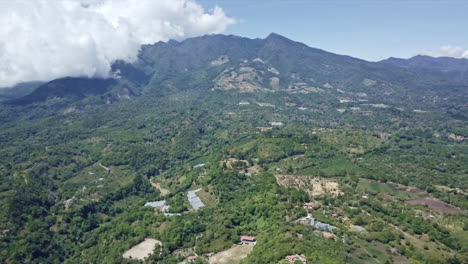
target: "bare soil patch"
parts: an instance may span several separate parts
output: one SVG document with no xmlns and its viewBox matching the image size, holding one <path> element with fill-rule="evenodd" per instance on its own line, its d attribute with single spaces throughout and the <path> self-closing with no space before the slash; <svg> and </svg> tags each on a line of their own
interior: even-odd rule
<svg viewBox="0 0 468 264">
<path fill-rule="evenodd" d="M 244 163 L 247 170 L 247 172 L 257 174 L 260 172 L 260 167 L 257 165 L 250 166 L 249 161 L 245 160 L 240 160 L 233 158 L 229 158 L 229 159 L 222 161 L 226 163 L 226 166 L 228 170 L 239 169 L 239 172 L 246 172 L 243 168 L 242 164 L 243 165 Z"/>
<path fill-rule="evenodd" d="M 232 170 L 235 166 L 237 168 L 238 166 L 233 165 L 235 164 L 239 165 L 241 163 L 245 163 L 247 165 L 250 163 L 246 160 L 240 160 L 232 158 L 227 159 L 229 160 L 225 160 L 226 164 L 226 166 L 227 168 Z"/>
<path fill-rule="evenodd" d="M 291 175 L 275 175 L 278 184 L 287 187 L 295 188 L 303 190 L 307 192 L 311 196 L 328 195 L 332 195 L 336 196 L 344 194 L 339 190 L 339 184 L 336 182 L 318 177 L 305 176 Z"/>
<path fill-rule="evenodd" d="M 162 242 L 158 240 L 150 238 L 146 238 L 145 240 L 129 249 L 123 254 L 123 258 L 143 260 L 151 255 L 155 249 L 156 245 L 162 245 Z"/>
<path fill-rule="evenodd" d="M 435 198 L 434 198 L 424 197 L 426 198 L 422 198 L 408 201 L 408 203 L 412 204 L 413 205 L 424 205 L 435 211 L 445 213 L 463 213 L 464 211 L 452 205 L 446 203 L 442 201 Z"/>
<path fill-rule="evenodd" d="M 161 196 L 165 196 L 169 194 L 170 192 L 169 190 L 162 187 L 160 183 L 155 183 L 151 181 L 151 185 L 160 191 Z"/>
<path fill-rule="evenodd" d="M 253 244 L 244 244 L 242 245 L 235 245 L 229 249 L 218 253 L 209 258 L 209 263 L 212 264 L 235 264 L 239 263 L 242 259 L 246 258 L 251 251 L 253 250 L 254 246 Z"/>
<path fill-rule="evenodd" d="M 412 186 L 407 186 L 391 182 L 387 182 L 388 185 L 392 188 L 399 191 L 405 191 L 413 193 L 418 193 L 420 194 L 425 193 L 424 191 L 416 187 Z"/>
<path fill-rule="evenodd" d="M 97 164 L 104 169 L 109 172 L 112 172 L 111 169 L 105 166 L 100 162 Z"/>
<path fill-rule="evenodd" d="M 260 167 L 257 165 L 255 165 L 251 167 L 248 167 L 248 172 L 251 173 L 257 174 L 260 173 Z"/>
<path fill-rule="evenodd" d="M 348 153 L 355 154 L 364 154 L 364 149 L 361 147 L 350 147 L 346 148 L 346 150 Z"/>
</svg>

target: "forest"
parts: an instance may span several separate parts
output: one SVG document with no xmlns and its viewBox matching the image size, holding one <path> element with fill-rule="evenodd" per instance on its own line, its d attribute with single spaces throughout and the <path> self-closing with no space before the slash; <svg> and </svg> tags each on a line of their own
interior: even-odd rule
<svg viewBox="0 0 468 264">
<path fill-rule="evenodd" d="M 311 263 L 468 263 L 468 167 L 466 89 L 461 84 L 440 91 L 443 84 L 421 74 L 417 75 L 396 67 L 376 65 L 319 51 L 299 48 L 278 36 L 270 36 L 263 48 L 245 48 L 249 41 L 231 37 L 213 36 L 215 40 L 232 44 L 229 49 L 224 47 L 211 48 L 214 42 L 198 39 L 176 44 L 154 44 L 142 52 L 149 56 L 130 66 L 121 62 L 113 65 L 121 70 L 123 79 L 110 81 L 57 80 L 39 87 L 27 96 L 0 104 L 0 263 L 189 263 L 210 263 L 227 252 L 237 252 L 235 263 L 288 263 L 287 256 L 303 256 Z M 160 242 L 143 260 L 124 257 L 125 253 L 149 237 Z M 186 49 L 207 45 L 199 59 L 183 56 Z M 212 66 L 209 62 L 227 52 L 232 61 L 224 65 Z M 186 194 L 199 189 L 195 194 L 204 205 L 195 209 Z M 316 57 L 331 64 L 329 72 L 308 61 Z M 280 74 L 280 88 L 268 83 L 277 70 Z M 229 78 L 240 75 L 257 89 Z M 241 236 L 255 236 L 255 244 L 242 243 Z M 152 208 L 145 203 L 163 201 L 167 207 Z M 273 52 L 287 44 L 292 53 Z M 71 96 L 63 90 L 63 86 L 74 90 Z M 263 56 L 263 63 L 254 60 L 255 56 Z M 381 96 L 384 91 L 393 92 L 392 96 Z M 158 61 L 153 55 L 162 54 Z M 235 60 L 245 57 L 248 62 Z"/>
</svg>

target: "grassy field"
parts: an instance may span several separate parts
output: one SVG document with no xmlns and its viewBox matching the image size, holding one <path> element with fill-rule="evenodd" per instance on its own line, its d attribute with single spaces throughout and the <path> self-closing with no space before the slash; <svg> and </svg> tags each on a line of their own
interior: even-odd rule
<svg viewBox="0 0 468 264">
<path fill-rule="evenodd" d="M 356 239 L 355 244 L 350 247 L 352 254 L 350 254 L 351 258 L 347 260 L 349 264 L 372 263 L 385 263 L 385 261 L 389 260 L 391 255 L 386 249 L 390 247 L 381 243 L 375 242 L 368 242 L 362 239 Z M 393 263 L 408 263 L 406 258 L 398 257 L 398 260 L 395 258 Z"/>
<path fill-rule="evenodd" d="M 371 180 L 364 179 L 360 179 L 357 189 L 362 192 L 367 192 L 373 194 L 385 194 L 393 196 L 397 198 L 404 199 L 415 199 L 421 197 L 421 195 L 417 193 L 415 193 L 404 191 L 398 190 L 386 183 L 383 183 Z"/>
<path fill-rule="evenodd" d="M 235 245 L 229 249 L 218 253 L 210 257 L 209 262 L 211 264 L 236 264 L 240 263 L 241 260 L 248 256 L 253 249 L 254 245 L 252 244 L 246 244 L 242 245 Z"/>
<path fill-rule="evenodd" d="M 198 192 L 197 191 L 197 195 L 205 205 L 205 206 L 210 207 L 215 207 L 218 201 L 217 202 L 216 197 L 209 193 L 213 191 L 213 186 L 209 185 L 207 187 L 203 188 Z M 208 191 L 206 190 L 207 188 L 208 190 Z"/>
</svg>

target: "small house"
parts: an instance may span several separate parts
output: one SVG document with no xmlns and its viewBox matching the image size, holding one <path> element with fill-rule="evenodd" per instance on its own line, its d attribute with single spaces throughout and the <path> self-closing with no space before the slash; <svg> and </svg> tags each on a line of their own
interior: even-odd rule
<svg viewBox="0 0 468 264">
<path fill-rule="evenodd" d="M 434 219 L 435 217 L 435 216 L 431 214 L 427 214 L 423 216 L 423 218 L 428 219 Z"/>
<path fill-rule="evenodd" d="M 270 122 L 270 125 L 273 126 L 283 126 L 284 125 L 283 122 Z"/>
<path fill-rule="evenodd" d="M 6 236 L 10 231 L 9 229 L 6 229 L 2 230 L 2 234 L 1 232 L 2 236 Z"/>
<path fill-rule="evenodd" d="M 198 164 L 194 166 L 193 165 L 193 169 L 195 169 L 200 168 L 205 166 L 205 164 L 203 163 L 199 164 Z"/>
<path fill-rule="evenodd" d="M 197 258 L 197 256 L 190 256 L 187 258 L 188 262 L 192 263 L 193 261 L 194 263 Z"/>
<path fill-rule="evenodd" d="M 255 245 L 256 241 L 256 237 L 252 236 L 241 236 L 241 242 L 246 244 L 250 243 L 254 243 Z"/>
<path fill-rule="evenodd" d="M 163 210 L 163 209 L 166 205 L 166 200 L 161 200 L 159 201 L 147 202 L 143 205 L 146 207 L 150 207 L 158 209 Z"/>
<path fill-rule="evenodd" d="M 337 237 L 333 234 L 328 232 L 322 232 L 324 238 L 327 239 L 331 239 Z"/>
</svg>

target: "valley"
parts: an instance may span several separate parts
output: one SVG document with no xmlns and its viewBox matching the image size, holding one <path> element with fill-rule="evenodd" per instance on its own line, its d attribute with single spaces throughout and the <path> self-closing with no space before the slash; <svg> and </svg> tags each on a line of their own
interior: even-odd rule
<svg viewBox="0 0 468 264">
<path fill-rule="evenodd" d="M 385 63 L 373 63 L 312 48 L 272 33 L 267 39 L 248 39 L 235 36 L 214 35 L 144 46 L 138 61 L 132 64 L 116 63 L 121 78 L 109 80 L 73 78 L 59 79 L 42 85 L 28 95 L 2 103 L 0 107 L 0 230 L 0 262 L 6 263 L 288 263 L 287 256 L 303 256 L 311 263 L 464 263 L 468 260 L 468 144 L 468 91 L 465 80 L 455 80 L 449 85 L 436 77 Z M 163 200 L 168 207 L 166 211 L 144 204 Z M 255 236 L 255 244 L 240 244 L 243 236 Z M 67 93 L 59 87 L 73 88 L 73 93 Z"/>
</svg>

